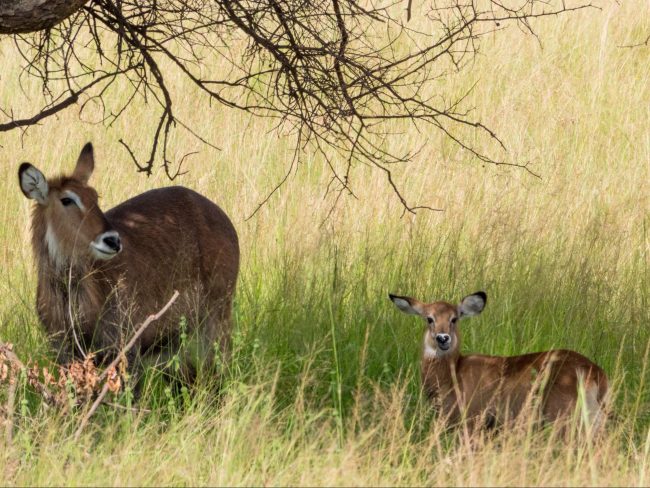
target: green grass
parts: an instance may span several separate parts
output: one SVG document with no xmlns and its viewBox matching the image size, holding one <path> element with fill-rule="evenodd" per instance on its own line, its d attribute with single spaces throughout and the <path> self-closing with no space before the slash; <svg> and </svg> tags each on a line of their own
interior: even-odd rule
<svg viewBox="0 0 650 488">
<path fill-rule="evenodd" d="M 434 133 L 410 131 L 385 142 L 396 150 L 426 144 L 414 162 L 395 169 L 395 175 L 408 200 L 445 209 L 401 217 L 401 207 L 381 173 L 357 167 L 352 180 L 359 199 L 344 198 L 326 220 L 336 195 L 322 196 L 329 177 L 319 157 L 308 154 L 296 173 L 253 219 L 245 220 L 283 174 L 291 155 L 289 141 L 268 132 L 272 123 L 218 107 L 206 122 L 191 89 L 177 105 L 186 122 L 194 123 L 223 150 L 203 149 L 181 182 L 215 200 L 232 216 L 242 243 L 242 268 L 236 297 L 233 359 L 217 396 L 211 378 L 203 378 L 189 396 L 155 379 L 135 412 L 107 406 L 100 409 L 79 441 L 72 438 L 83 411 L 68 415 L 44 410 L 30 389 L 20 390 L 14 441 L 0 452 L 0 464 L 6 484 L 121 484 L 486 485 L 647 485 L 650 481 L 650 238 L 650 141 L 648 49 L 618 49 L 650 29 L 650 10 L 640 0 L 537 24 L 543 44 L 512 29 L 486 41 L 484 53 L 471 72 L 448 81 L 450 94 L 481 79 L 470 100 L 480 118 L 507 141 L 511 161 L 530 161 L 541 180 L 515 169 L 480 165 Z M 613 385 L 615 417 L 601 443 L 560 442 L 547 431 L 514 431 L 473 448 L 459 431 L 444 432 L 420 394 L 419 361 L 423 327 L 419 320 L 399 313 L 386 297 L 389 292 L 454 301 L 481 288 L 489 295 L 485 313 L 462 324 L 463 352 L 510 355 L 556 348 L 575 349 L 604 367 Z M 95 142 L 98 168 L 93 180 L 105 209 L 149 188 L 169 184 L 160 173 L 149 179 L 137 175 L 117 141 L 126 132 L 135 144 L 146 142 L 136 128 L 153 121 L 146 107 L 138 107 L 109 129 L 81 124 L 73 111 L 26 133 L 2 135 L 0 174 L 5 197 L 0 206 L 0 339 L 14 343 L 20 357 L 41 359 L 49 353 L 35 314 L 35 272 L 29 245 L 29 203 L 19 192 L 15 174 L 19 161 L 30 160 L 49 174 L 70 167 L 85 140 Z M 0 101 L 4 107 L 23 96 L 12 79 L 17 63 L 3 77 Z M 194 138 L 180 132 L 175 138 L 182 153 L 201 147 Z M 0 44 L 1 59 L 14 60 L 16 51 L 7 43 Z M 40 98 L 36 85 L 24 86 L 32 107 Z M 125 395 L 112 400 L 126 406 Z"/>
</svg>

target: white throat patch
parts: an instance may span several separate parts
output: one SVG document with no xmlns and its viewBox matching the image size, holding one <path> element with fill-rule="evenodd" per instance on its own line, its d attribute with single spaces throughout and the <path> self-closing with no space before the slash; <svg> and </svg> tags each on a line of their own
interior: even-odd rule
<svg viewBox="0 0 650 488">
<path fill-rule="evenodd" d="M 53 231 L 50 225 L 48 223 L 45 235 L 45 244 L 47 248 L 49 256 L 51 260 L 55 265 L 55 267 L 60 268 L 63 264 L 63 260 L 61 255 L 59 246 Z"/>
<path fill-rule="evenodd" d="M 445 357 L 451 354 L 455 349 L 456 345 L 456 337 L 452 336 L 449 349 L 447 350 L 441 350 L 437 345 L 433 339 L 432 340 L 427 332 L 424 339 L 423 354 L 423 359 L 440 359 Z"/>
<path fill-rule="evenodd" d="M 434 359 L 438 357 L 438 351 L 437 347 L 433 347 L 431 345 L 430 346 L 426 340 L 424 346 L 423 357 L 426 359 Z"/>
</svg>

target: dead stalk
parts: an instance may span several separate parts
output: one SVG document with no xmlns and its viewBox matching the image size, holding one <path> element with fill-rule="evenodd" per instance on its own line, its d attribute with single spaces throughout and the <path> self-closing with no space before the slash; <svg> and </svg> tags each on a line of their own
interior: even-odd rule
<svg viewBox="0 0 650 488">
<path fill-rule="evenodd" d="M 27 368 L 23 362 L 18 357 L 7 343 L 0 342 L 0 352 L 12 363 L 20 370 L 26 370 Z M 44 405 L 48 406 L 55 404 L 54 396 L 46 385 L 34 379 L 30 382 L 46 402 Z"/>
<path fill-rule="evenodd" d="M 16 392 L 17 384 L 17 379 L 13 377 L 13 381 L 10 381 L 9 386 L 6 412 L 5 431 L 5 438 L 7 447 L 11 445 L 13 440 L 14 421 L 15 403 Z"/>
</svg>

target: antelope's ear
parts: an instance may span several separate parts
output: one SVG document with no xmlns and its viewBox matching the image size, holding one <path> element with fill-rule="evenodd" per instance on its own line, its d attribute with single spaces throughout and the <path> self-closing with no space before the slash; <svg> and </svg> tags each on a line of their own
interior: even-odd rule
<svg viewBox="0 0 650 488">
<path fill-rule="evenodd" d="M 26 197 L 30 199 L 34 199 L 40 204 L 44 205 L 47 201 L 49 190 L 48 184 L 46 179 L 42 172 L 29 163 L 25 162 L 20 165 L 18 172 L 18 176 L 21 190 Z"/>
<path fill-rule="evenodd" d="M 424 304 L 418 300 L 410 297 L 399 296 L 391 294 L 389 294 L 390 300 L 402 311 L 408 314 L 421 315 L 424 310 Z"/>
<path fill-rule="evenodd" d="M 83 148 L 77 161 L 75 169 L 72 176 L 84 184 L 88 184 L 87 183 L 94 170 L 94 153 L 92 144 L 89 141 Z"/>
<path fill-rule="evenodd" d="M 485 307 L 487 299 L 486 293 L 482 291 L 479 291 L 465 297 L 461 302 L 458 307 L 459 315 L 462 317 L 473 316 L 477 315 L 481 313 Z"/>
</svg>

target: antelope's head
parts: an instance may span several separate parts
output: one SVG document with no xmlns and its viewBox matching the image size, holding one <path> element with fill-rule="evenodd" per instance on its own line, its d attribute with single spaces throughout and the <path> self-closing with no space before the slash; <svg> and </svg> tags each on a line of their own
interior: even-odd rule
<svg viewBox="0 0 650 488">
<path fill-rule="evenodd" d="M 424 340 L 424 351 L 425 357 L 443 357 L 457 352 L 460 344 L 460 337 L 458 326 L 460 319 L 480 314 L 486 305 L 487 296 L 485 292 L 480 291 L 465 297 L 457 306 L 443 301 L 425 303 L 413 298 L 389 294 L 389 297 L 400 310 L 408 314 L 420 315 L 427 325 Z"/>
<path fill-rule="evenodd" d="M 67 263 L 86 258 L 94 260 L 108 260 L 116 256 L 122 248 L 119 234 L 110 225 L 98 205 L 98 193 L 87 183 L 94 169 L 93 147 L 89 142 L 82 150 L 72 175 L 53 178 L 48 180 L 35 166 L 26 162 L 21 164 L 18 173 L 20 188 L 27 198 L 35 200 L 37 204 L 33 216 L 35 246 L 45 246 L 50 259 L 56 264 Z"/>
</svg>

